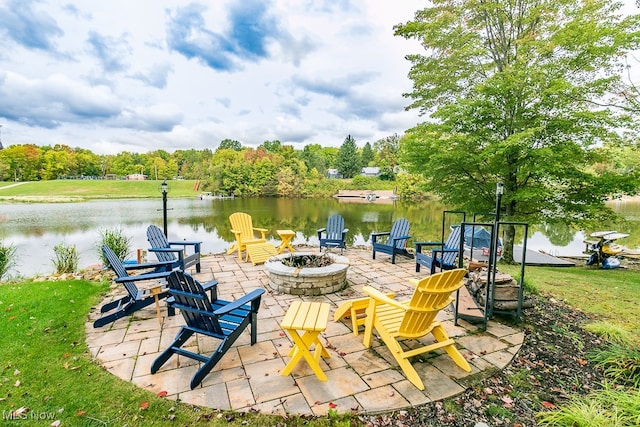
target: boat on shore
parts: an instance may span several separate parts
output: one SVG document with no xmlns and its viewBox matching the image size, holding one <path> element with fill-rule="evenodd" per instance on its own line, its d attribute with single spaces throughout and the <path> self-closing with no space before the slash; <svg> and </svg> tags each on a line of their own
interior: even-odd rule
<svg viewBox="0 0 640 427">
<path fill-rule="evenodd" d="M 200 200 L 221 200 L 234 199 L 234 195 L 213 194 L 212 192 L 203 192 L 198 196 Z"/>
</svg>

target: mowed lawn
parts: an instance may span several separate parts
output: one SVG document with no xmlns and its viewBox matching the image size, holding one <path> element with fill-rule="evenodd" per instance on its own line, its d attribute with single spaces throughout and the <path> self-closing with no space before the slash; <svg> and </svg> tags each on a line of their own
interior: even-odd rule
<svg viewBox="0 0 640 427">
<path fill-rule="evenodd" d="M 19 198 L 48 198 L 63 197 L 80 199 L 121 198 L 161 198 L 160 180 L 133 181 L 121 180 L 52 180 L 50 181 L 39 181 L 19 183 L 21 185 L 11 182 L 0 182 L 0 200 Z M 194 197 L 200 194 L 195 180 L 168 180 L 168 189 L 170 197 Z"/>
</svg>

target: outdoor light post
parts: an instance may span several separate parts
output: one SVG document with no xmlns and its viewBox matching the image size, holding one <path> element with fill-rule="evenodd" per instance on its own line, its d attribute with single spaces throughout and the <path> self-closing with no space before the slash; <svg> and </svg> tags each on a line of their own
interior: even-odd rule
<svg viewBox="0 0 640 427">
<path fill-rule="evenodd" d="M 495 219 L 496 223 L 500 221 L 501 200 L 504 193 L 504 186 L 503 182 L 499 181 L 496 186 L 496 210 Z"/>
<path fill-rule="evenodd" d="M 496 274 L 497 274 L 498 249 L 499 237 L 499 227 L 501 204 L 501 200 L 504 193 L 504 187 L 503 182 L 499 181 L 496 186 L 496 207 L 494 221 L 494 225 L 492 228 L 492 235 L 491 250 L 489 255 L 490 277 L 488 284 L 489 288 L 487 294 L 490 302 L 487 306 L 487 313 L 488 317 L 492 317 L 494 299 Z"/>
<path fill-rule="evenodd" d="M 165 235 L 168 239 L 167 224 L 167 201 L 168 185 L 165 178 L 162 183 L 161 185 L 161 189 L 163 202 L 163 230 Z"/>
</svg>

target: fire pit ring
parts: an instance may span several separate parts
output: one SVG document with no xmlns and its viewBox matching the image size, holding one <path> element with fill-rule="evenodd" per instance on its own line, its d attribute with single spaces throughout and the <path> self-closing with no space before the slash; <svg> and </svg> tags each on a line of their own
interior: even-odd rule
<svg viewBox="0 0 640 427">
<path fill-rule="evenodd" d="M 269 286 L 273 289 L 279 292 L 294 295 L 313 296 L 326 294 L 336 292 L 342 290 L 347 284 L 346 274 L 349 266 L 349 261 L 347 257 L 330 253 L 324 254 L 333 260 L 332 264 L 321 267 L 290 267 L 283 264 L 282 259 L 294 256 L 321 256 L 310 252 L 296 252 L 292 254 L 284 254 L 278 255 L 267 260 L 264 265 L 269 281 Z"/>
</svg>

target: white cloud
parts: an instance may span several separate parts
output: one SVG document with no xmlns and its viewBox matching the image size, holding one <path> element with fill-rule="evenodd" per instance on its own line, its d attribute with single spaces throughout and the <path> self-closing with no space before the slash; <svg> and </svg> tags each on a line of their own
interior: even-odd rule
<svg viewBox="0 0 640 427">
<path fill-rule="evenodd" d="M 411 19 L 417 9 L 424 6 L 424 1 L 378 2 L 274 0 L 270 2 L 258 0 L 187 3 L 179 0 L 113 1 L 105 2 L 78 0 L 66 5 L 55 2 L 8 0 L 0 9 L 0 61 L 0 121 L 4 145 L 35 143 L 41 145 L 65 144 L 102 153 L 125 151 L 145 152 L 156 149 L 215 148 L 223 138 L 231 138 L 253 146 L 274 138 L 301 148 L 310 143 L 339 146 L 348 134 L 357 135 L 360 145 L 402 131 L 418 122 L 417 112 L 405 112 L 402 94 L 411 87 L 407 77 L 409 64 L 403 57 L 418 45 L 393 36 L 393 25 Z"/>
<path fill-rule="evenodd" d="M 29 0 L 5 0 L 0 5 L 0 118 L 4 145 L 31 143 L 42 145 L 66 144 L 104 154 L 125 151 L 145 152 L 156 149 L 215 148 L 222 139 L 231 138 L 253 146 L 275 139 L 300 148 L 309 143 L 339 146 L 350 133 L 360 145 L 406 130 L 421 120 L 416 110 L 404 111 L 410 101 L 401 95 L 411 90 L 407 54 L 422 51 L 418 43 L 393 36 L 393 25 L 413 19 L 415 11 L 428 5 L 424 0 L 383 1 L 379 0 L 222 0 L 213 2 L 187 3 L 182 0 L 75 0 L 70 3 Z"/>
</svg>

